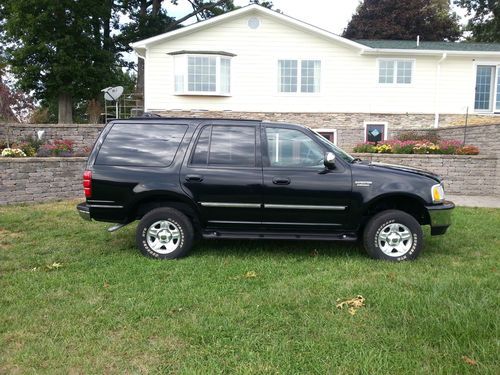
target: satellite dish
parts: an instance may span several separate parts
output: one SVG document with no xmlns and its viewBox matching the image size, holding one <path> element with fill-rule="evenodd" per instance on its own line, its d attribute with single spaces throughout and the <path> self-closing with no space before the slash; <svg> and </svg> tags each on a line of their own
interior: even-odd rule
<svg viewBox="0 0 500 375">
<path fill-rule="evenodd" d="M 104 92 L 104 96 L 105 100 L 111 101 L 115 101 L 123 94 L 124 88 L 121 86 L 118 86 L 114 87 L 109 87 L 102 90 L 100 91 Z"/>
</svg>

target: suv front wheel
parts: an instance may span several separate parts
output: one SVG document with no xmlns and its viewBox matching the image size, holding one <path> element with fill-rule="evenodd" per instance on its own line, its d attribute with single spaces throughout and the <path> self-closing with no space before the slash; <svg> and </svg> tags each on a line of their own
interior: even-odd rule
<svg viewBox="0 0 500 375">
<path fill-rule="evenodd" d="M 379 213 L 370 219 L 364 231 L 363 240 L 365 249 L 371 258 L 393 261 L 398 261 L 411 260 L 417 258 L 422 249 L 423 241 L 423 235 L 421 226 L 414 217 L 402 211 L 396 210 L 388 210 Z"/>
<path fill-rule="evenodd" d="M 185 256 L 192 247 L 194 234 L 192 225 L 190 221 L 184 214 L 173 208 L 157 208 L 146 214 L 139 222 L 136 233 L 136 239 L 137 245 L 143 255 L 159 259 L 173 259 Z"/>
</svg>

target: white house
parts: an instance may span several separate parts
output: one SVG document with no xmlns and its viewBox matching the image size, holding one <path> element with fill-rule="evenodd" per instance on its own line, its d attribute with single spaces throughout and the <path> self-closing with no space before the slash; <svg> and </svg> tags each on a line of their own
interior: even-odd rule
<svg viewBox="0 0 500 375">
<path fill-rule="evenodd" d="M 333 134 L 336 129 L 363 129 L 365 139 L 373 131 L 381 137 L 387 137 L 390 128 L 413 127 L 429 127 L 461 120 L 467 110 L 472 115 L 493 116 L 500 111 L 500 44 L 459 43 L 404 41 L 376 41 L 350 40 L 298 20 L 257 5 L 251 5 L 217 17 L 134 43 L 132 47 L 141 59 L 145 59 L 145 111 L 179 115 L 179 114 L 213 116 L 270 118 L 304 123 L 319 128 L 325 128 Z"/>
</svg>

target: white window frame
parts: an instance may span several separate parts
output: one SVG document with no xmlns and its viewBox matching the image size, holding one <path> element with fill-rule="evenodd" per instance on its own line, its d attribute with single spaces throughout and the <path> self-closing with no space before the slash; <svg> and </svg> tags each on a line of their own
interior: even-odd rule
<svg viewBox="0 0 500 375">
<path fill-rule="evenodd" d="M 334 139 L 334 145 L 337 145 L 337 129 L 329 128 L 314 128 L 312 129 L 318 133 L 322 132 L 333 133 Z"/>
<path fill-rule="evenodd" d="M 384 127 L 384 133 L 383 141 L 385 141 L 387 140 L 388 132 L 388 122 L 374 121 L 364 121 L 364 142 L 367 142 L 367 126 L 370 125 L 383 125 Z"/>
<path fill-rule="evenodd" d="M 472 103 L 470 106 L 474 113 L 483 114 L 500 114 L 500 108 L 496 109 L 496 99 L 498 91 L 497 81 L 499 77 L 500 73 L 500 63 L 497 61 L 475 61 L 473 65 L 473 77 L 472 99 Z M 477 74 L 477 70 L 478 66 L 495 66 L 495 71 L 493 79 L 493 84 L 492 97 L 490 98 L 491 104 L 491 110 L 477 109 L 475 107 L 476 81 Z"/>
<path fill-rule="evenodd" d="M 218 96 L 231 96 L 231 90 L 232 82 L 231 75 L 232 67 L 231 69 L 232 56 L 213 54 L 182 54 L 178 55 L 174 55 L 174 76 L 173 83 L 174 95 Z M 216 57 L 216 91 L 190 91 L 189 89 L 188 61 L 189 57 Z M 229 69 L 229 92 L 221 92 L 221 62 L 224 58 L 230 62 Z M 183 86 L 183 90 L 177 90 L 176 80 L 178 76 L 182 76 Z"/>
<path fill-rule="evenodd" d="M 376 67 L 377 71 L 376 76 L 376 84 L 380 87 L 399 87 L 397 88 L 411 87 L 414 85 L 416 68 L 416 59 L 412 58 L 401 58 L 396 57 L 392 58 L 376 58 Z M 411 83 L 397 83 L 397 70 L 398 72 L 397 64 L 399 61 L 408 62 L 412 62 L 411 69 Z M 380 83 L 380 61 L 393 61 L 394 63 L 393 79 L 392 83 Z"/>
<path fill-rule="evenodd" d="M 324 63 L 321 58 L 307 57 L 303 57 L 299 58 L 295 57 L 280 57 L 275 60 L 277 83 L 277 91 L 278 95 L 287 96 L 295 96 L 299 95 L 310 96 L 320 96 L 323 84 L 323 75 Z M 318 91 L 312 92 L 302 92 L 301 89 L 302 67 L 302 60 L 313 61 L 320 61 L 320 69 L 319 86 Z M 281 74 L 279 63 L 280 60 L 292 60 L 297 61 L 297 91 L 291 92 L 281 92 L 281 82 L 280 80 Z"/>
</svg>

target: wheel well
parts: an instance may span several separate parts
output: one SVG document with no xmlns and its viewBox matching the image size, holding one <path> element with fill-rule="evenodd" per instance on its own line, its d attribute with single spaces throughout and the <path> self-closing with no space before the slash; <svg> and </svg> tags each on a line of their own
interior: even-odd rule
<svg viewBox="0 0 500 375">
<path fill-rule="evenodd" d="M 187 216 L 191 221 L 196 231 L 201 231 L 201 225 L 198 213 L 194 207 L 190 204 L 176 199 L 171 197 L 159 196 L 154 196 L 138 202 L 135 204 L 135 208 L 132 210 L 131 215 L 134 216 L 134 219 L 139 220 L 146 214 L 152 210 L 157 208 L 166 207 L 170 207 L 176 209 Z"/>
<path fill-rule="evenodd" d="M 423 203 L 417 198 L 409 196 L 386 196 L 372 201 L 367 207 L 364 213 L 363 218 L 362 227 L 364 227 L 368 220 L 376 214 L 389 209 L 396 209 L 407 213 L 413 216 L 418 221 L 420 225 L 425 225 L 430 223 L 430 219 L 427 211 Z"/>
</svg>

